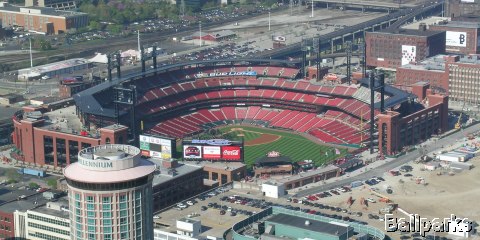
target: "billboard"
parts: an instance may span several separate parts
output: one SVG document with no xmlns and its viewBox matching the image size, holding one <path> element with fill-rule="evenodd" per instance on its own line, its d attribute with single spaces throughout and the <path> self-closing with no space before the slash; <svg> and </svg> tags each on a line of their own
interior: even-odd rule
<svg viewBox="0 0 480 240">
<path fill-rule="evenodd" d="M 473 3 L 476 1 L 474 0 L 461 0 L 462 3 Z"/>
<path fill-rule="evenodd" d="M 402 53 L 401 64 L 402 66 L 405 65 L 409 64 L 411 62 L 416 62 L 416 46 L 404 45 L 402 45 Z"/>
<path fill-rule="evenodd" d="M 195 74 L 195 78 L 202 78 L 213 77 L 232 76 L 255 76 L 258 74 L 254 71 L 245 71 L 241 72 L 223 72 L 205 73 L 201 73 Z"/>
<path fill-rule="evenodd" d="M 233 141 L 222 139 L 216 139 L 200 140 L 195 139 L 191 140 L 183 140 L 183 158 L 186 160 L 193 160 L 220 161 L 243 161 L 243 141 Z"/>
<path fill-rule="evenodd" d="M 467 35 L 467 33 L 465 32 L 459 32 L 447 31 L 446 34 L 446 46 L 462 47 L 466 47 Z"/>
<path fill-rule="evenodd" d="M 203 146 L 203 158 L 208 159 L 221 159 L 221 147 L 219 146 Z"/>
<path fill-rule="evenodd" d="M 202 146 L 196 145 L 184 145 L 183 148 L 183 154 L 184 158 L 189 159 L 201 159 L 202 157 Z"/>
<path fill-rule="evenodd" d="M 157 137 L 144 135 L 140 135 L 139 140 L 140 145 L 139 147 L 143 156 L 160 158 L 163 159 L 167 159 L 172 158 L 172 153 L 174 152 L 173 145 L 174 141 L 171 139 Z"/>
<path fill-rule="evenodd" d="M 239 146 L 223 146 L 222 149 L 222 158 L 226 160 L 240 160 L 241 158 L 241 150 Z"/>
</svg>

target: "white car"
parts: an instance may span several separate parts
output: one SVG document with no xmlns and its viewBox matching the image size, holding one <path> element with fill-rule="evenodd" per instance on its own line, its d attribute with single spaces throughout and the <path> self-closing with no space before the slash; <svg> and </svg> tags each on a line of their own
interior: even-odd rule
<svg viewBox="0 0 480 240">
<path fill-rule="evenodd" d="M 193 206 L 194 204 L 194 202 L 190 201 L 185 202 L 188 204 L 186 205 Z"/>
<path fill-rule="evenodd" d="M 232 207 L 228 207 L 227 210 L 229 212 L 233 211 L 232 210 Z"/>
<path fill-rule="evenodd" d="M 377 202 L 372 198 L 368 198 L 366 199 L 368 202 L 375 203 Z"/>
<path fill-rule="evenodd" d="M 152 218 L 156 219 L 160 219 L 160 216 L 156 215 Z"/>
<path fill-rule="evenodd" d="M 340 192 L 346 192 L 346 190 L 342 188 L 336 188 L 335 190 L 339 191 Z"/>
<path fill-rule="evenodd" d="M 182 203 L 178 203 L 180 204 L 177 204 L 177 208 L 178 207 L 182 209 L 189 207 L 188 206 Z"/>
</svg>

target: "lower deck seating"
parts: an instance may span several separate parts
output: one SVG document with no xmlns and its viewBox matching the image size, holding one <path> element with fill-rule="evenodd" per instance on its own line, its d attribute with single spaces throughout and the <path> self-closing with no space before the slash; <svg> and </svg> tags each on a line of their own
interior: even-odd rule
<svg viewBox="0 0 480 240">
<path fill-rule="evenodd" d="M 205 129 L 220 125 L 235 123 L 254 124 L 292 130 L 298 132 L 305 132 L 317 138 L 321 141 L 329 143 L 342 144 L 358 144 L 368 139 L 368 135 L 364 133 L 369 129 L 359 130 L 358 126 L 353 127 L 346 122 L 337 120 L 333 117 L 343 116 L 341 113 L 331 111 L 325 114 L 329 118 L 325 118 L 321 115 L 301 111 L 264 108 L 255 106 L 249 107 L 224 107 L 213 109 L 203 109 L 191 114 L 167 120 L 159 123 L 149 130 L 151 133 L 165 135 L 173 137 L 182 138 L 201 132 Z"/>
</svg>

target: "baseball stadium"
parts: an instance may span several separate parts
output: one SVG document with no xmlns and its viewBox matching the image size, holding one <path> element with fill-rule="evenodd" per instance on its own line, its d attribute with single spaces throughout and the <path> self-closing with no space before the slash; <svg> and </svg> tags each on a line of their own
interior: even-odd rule
<svg viewBox="0 0 480 240">
<path fill-rule="evenodd" d="M 349 148 L 373 145 L 386 154 L 393 154 L 405 147 L 427 138 L 442 131 L 444 124 L 441 116 L 446 109 L 448 100 L 429 91 L 428 84 L 419 85 L 417 89 L 406 91 L 390 86 L 384 86 L 375 92 L 372 99 L 368 79 L 363 79 L 355 84 L 334 84 L 316 81 L 316 76 L 306 76 L 297 62 L 280 60 L 233 59 L 225 60 L 180 63 L 161 67 L 124 77 L 111 80 L 74 95 L 77 112 L 85 126 L 97 128 L 117 123 L 129 126 L 131 139 L 135 139 L 141 133 L 178 139 L 198 138 L 204 134 L 211 134 L 211 129 L 216 129 L 212 137 L 221 138 L 225 135 L 245 141 L 245 160 L 247 164 L 270 151 L 279 151 L 296 161 L 314 159 L 316 166 L 345 154 Z M 377 127 L 381 121 L 382 128 Z M 373 116 L 374 124 L 370 124 Z"/>
</svg>

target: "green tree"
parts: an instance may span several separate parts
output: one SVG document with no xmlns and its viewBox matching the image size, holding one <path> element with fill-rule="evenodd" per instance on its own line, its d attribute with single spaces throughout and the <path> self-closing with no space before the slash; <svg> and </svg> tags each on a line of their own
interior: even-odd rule
<svg viewBox="0 0 480 240">
<path fill-rule="evenodd" d="M 55 189 L 57 188 L 57 180 L 53 178 L 47 180 L 47 184 L 50 188 Z"/>
<path fill-rule="evenodd" d="M 108 24 L 106 28 L 107 30 L 107 31 L 117 34 L 122 32 L 122 26 L 117 24 L 109 24 L 109 26 Z"/>
<path fill-rule="evenodd" d="M 89 25 L 89 29 L 92 30 L 100 30 L 102 29 L 102 25 L 97 21 L 92 21 L 94 20 L 90 21 Z"/>
<path fill-rule="evenodd" d="M 40 185 L 34 182 L 30 182 L 29 185 L 30 188 L 34 189 L 38 189 L 40 186 Z"/>
</svg>

